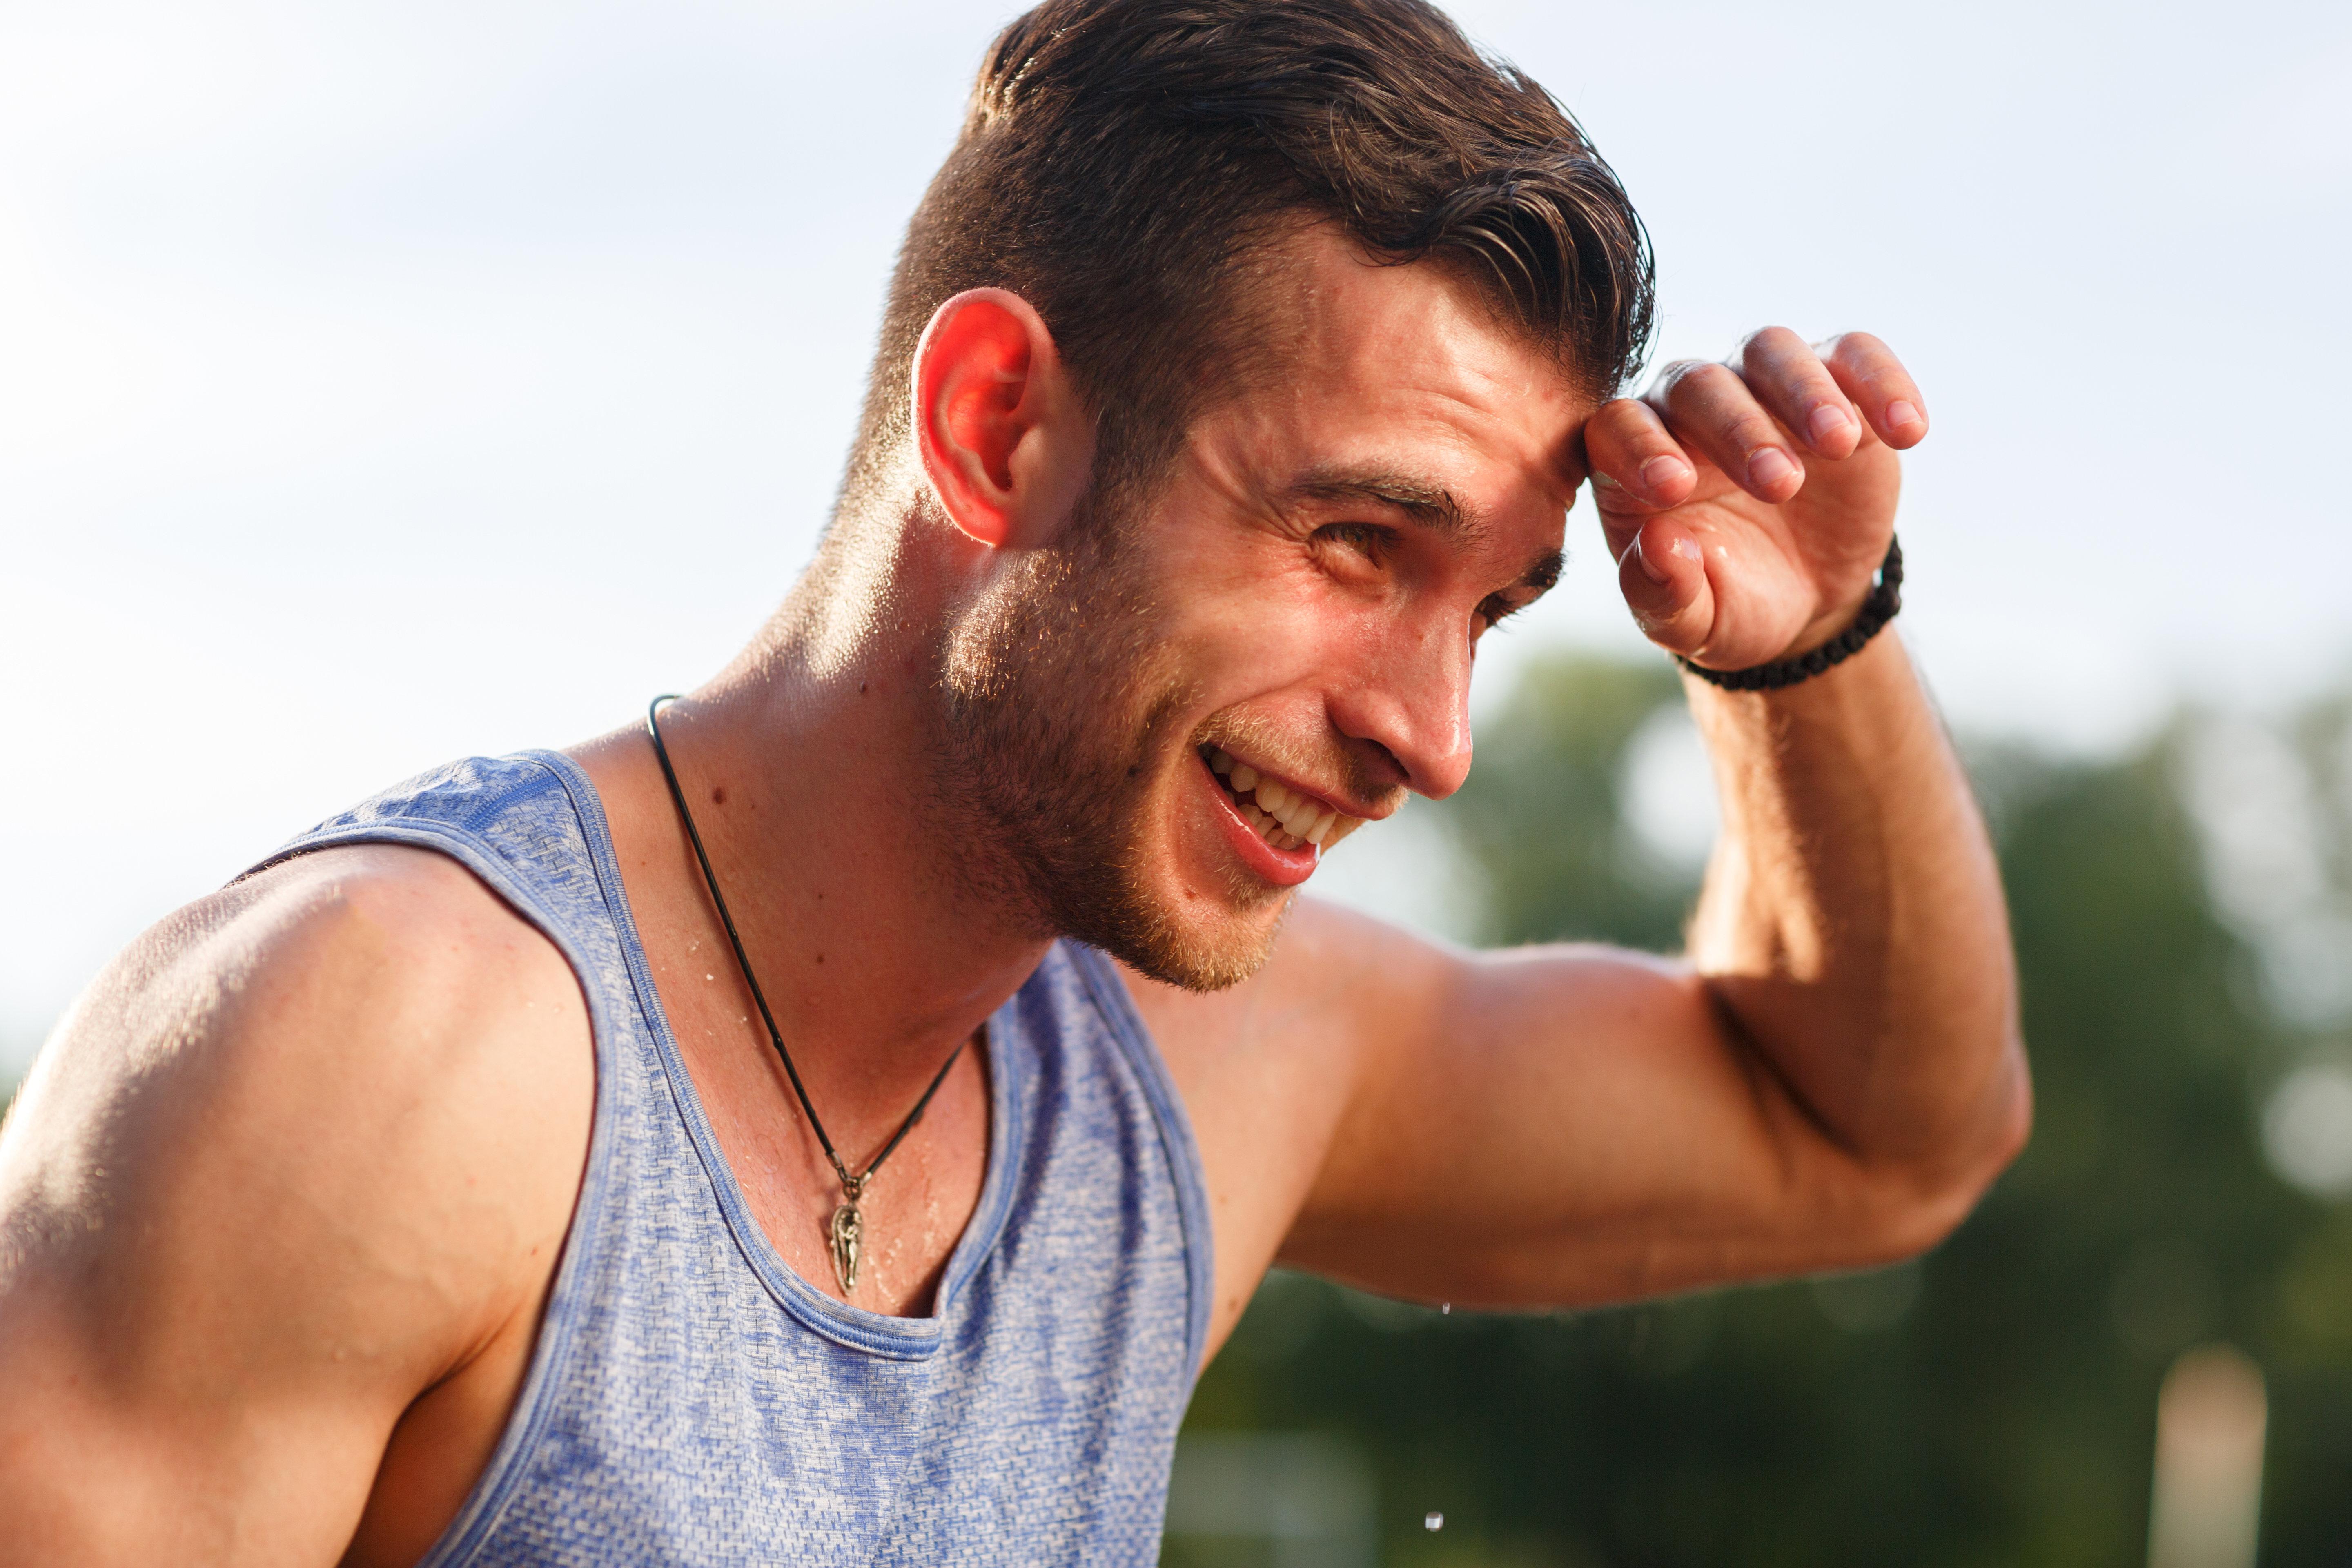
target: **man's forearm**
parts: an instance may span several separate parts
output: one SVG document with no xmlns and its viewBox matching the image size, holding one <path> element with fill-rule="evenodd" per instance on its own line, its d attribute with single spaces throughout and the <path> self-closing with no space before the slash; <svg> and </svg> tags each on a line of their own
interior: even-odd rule
<svg viewBox="0 0 2352 1568">
<path fill-rule="evenodd" d="M 1744 1041 L 1762 1056 L 1829 1134 L 1858 1159 L 1933 1183 L 1968 1183 L 2014 1151 L 2028 1117 L 2028 1086 L 2016 1018 L 2014 967 L 1997 865 L 1962 770 L 1898 638 L 1888 634 L 1828 674 L 1776 693 L 1734 693 L 1691 679 L 1691 705 L 1717 764 L 1725 830 L 1691 930 L 1691 956 Z"/>
</svg>

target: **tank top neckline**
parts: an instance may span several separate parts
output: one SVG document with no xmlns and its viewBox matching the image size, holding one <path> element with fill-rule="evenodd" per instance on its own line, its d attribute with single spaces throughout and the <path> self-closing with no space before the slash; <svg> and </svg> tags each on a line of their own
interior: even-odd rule
<svg viewBox="0 0 2352 1568">
<path fill-rule="evenodd" d="M 1026 1071 L 1010 1021 L 1014 999 L 1001 1006 L 982 1029 L 991 1100 L 986 1162 L 980 1196 L 941 1275 L 929 1316 L 887 1315 L 847 1304 L 809 1284 L 777 1251 L 753 1215 L 709 1121 L 662 1005 L 622 878 L 600 795 L 583 768 L 562 752 L 534 750 L 520 754 L 553 770 L 562 778 L 578 808 L 600 879 L 610 890 L 610 912 L 625 962 L 652 1035 L 656 1052 L 689 1141 L 705 1170 L 721 1215 L 751 1271 L 777 1303 L 810 1330 L 852 1349 L 899 1360 L 919 1360 L 937 1352 L 967 1284 L 994 1247 L 1004 1225 L 1026 1140 L 1020 1091 Z"/>
</svg>

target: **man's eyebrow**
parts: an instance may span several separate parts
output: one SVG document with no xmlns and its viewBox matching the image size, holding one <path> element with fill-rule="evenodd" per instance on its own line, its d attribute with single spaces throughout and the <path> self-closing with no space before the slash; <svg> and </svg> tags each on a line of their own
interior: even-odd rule
<svg viewBox="0 0 2352 1568">
<path fill-rule="evenodd" d="M 1303 499 L 1343 502 L 1369 502 L 1405 512 L 1415 521 L 1444 532 L 1465 532 L 1471 527 L 1465 510 L 1450 490 L 1391 473 L 1343 473 L 1325 471 L 1308 474 L 1292 486 L 1292 494 Z"/>
</svg>

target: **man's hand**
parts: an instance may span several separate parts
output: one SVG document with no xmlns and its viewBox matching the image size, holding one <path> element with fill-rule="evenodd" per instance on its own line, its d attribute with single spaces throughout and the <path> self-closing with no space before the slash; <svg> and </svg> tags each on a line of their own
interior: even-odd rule
<svg viewBox="0 0 2352 1568">
<path fill-rule="evenodd" d="M 1643 397 L 1614 400 L 1593 415 L 1584 434 L 1596 499 L 1626 600 L 1644 632 L 1662 647 L 1715 669 L 1739 669 L 1799 655 L 1833 637 L 1854 617 L 1891 539 L 1900 474 L 1896 451 L 1917 444 L 1928 428 L 1915 383 L 1887 346 L 1865 333 L 1848 333 L 1814 347 L 1777 326 L 1750 335 L 1729 363 L 1677 362 L 1664 368 Z"/>
</svg>

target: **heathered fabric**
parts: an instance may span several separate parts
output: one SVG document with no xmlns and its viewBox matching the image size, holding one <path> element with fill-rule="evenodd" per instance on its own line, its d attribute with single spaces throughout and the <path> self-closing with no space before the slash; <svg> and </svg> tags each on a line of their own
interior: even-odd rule
<svg viewBox="0 0 2352 1568">
<path fill-rule="evenodd" d="M 625 902 L 600 805 L 584 774 L 560 754 L 535 752 L 453 763 L 392 789 L 296 839 L 274 857 L 367 840 L 425 846 L 460 860 L 557 943 L 580 978 L 593 1025 L 597 1071 L 593 1129 L 584 1180 L 530 1371 L 493 1460 L 427 1564 L 1145 1564 L 1156 1562 L 1174 1437 L 1204 1345 L 1210 1295 L 1210 1237 L 1197 1157 L 1181 1106 L 1119 980 L 1100 953 L 1065 942 L 988 1025 L 992 1142 L 979 1205 L 946 1269 L 933 1318 L 895 1319 L 848 1307 L 807 1286 L 780 1259 L 751 1218 L 677 1052 Z"/>
</svg>

